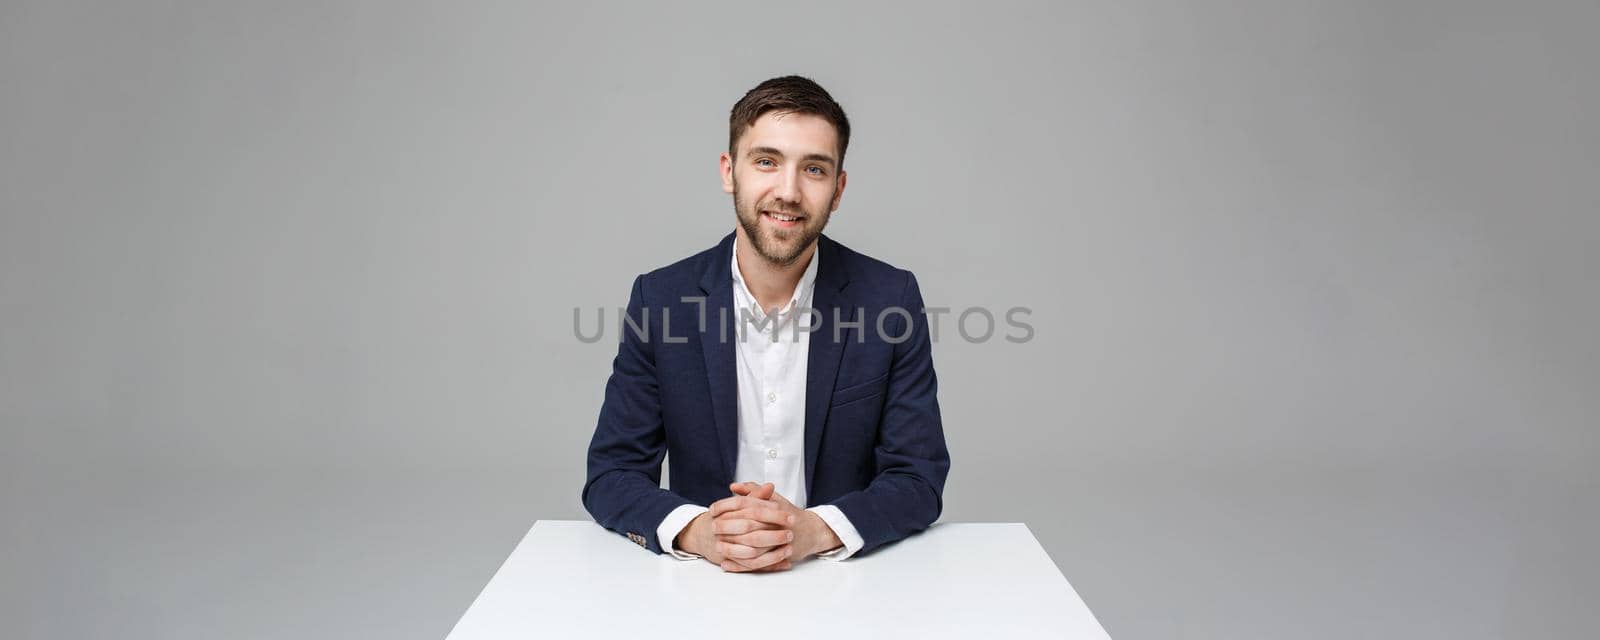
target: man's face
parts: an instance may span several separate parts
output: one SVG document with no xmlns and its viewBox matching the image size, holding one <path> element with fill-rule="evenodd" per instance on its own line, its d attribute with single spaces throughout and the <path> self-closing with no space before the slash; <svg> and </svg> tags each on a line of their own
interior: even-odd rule
<svg viewBox="0 0 1600 640">
<path fill-rule="evenodd" d="M 792 266 L 820 236 L 832 212 L 837 209 L 846 181 L 845 173 L 839 169 L 837 132 L 831 123 L 818 115 L 775 111 L 770 111 L 761 115 L 738 140 L 736 157 L 722 153 L 721 166 L 725 192 L 733 194 L 741 241 L 746 242 L 762 257 L 777 266 Z"/>
</svg>

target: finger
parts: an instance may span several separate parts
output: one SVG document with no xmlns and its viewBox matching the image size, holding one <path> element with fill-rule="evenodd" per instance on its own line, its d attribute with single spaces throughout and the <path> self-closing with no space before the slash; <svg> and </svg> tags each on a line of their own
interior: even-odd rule
<svg viewBox="0 0 1600 640">
<path fill-rule="evenodd" d="M 712 532 L 718 536 L 747 534 L 754 531 L 765 530 L 783 530 L 783 526 L 741 518 L 725 517 L 712 520 Z"/>
<path fill-rule="evenodd" d="M 721 541 L 755 547 L 769 548 L 794 541 L 794 531 L 769 529 L 767 530 L 758 530 L 736 535 L 719 536 Z"/>
<path fill-rule="evenodd" d="M 717 550 L 725 559 L 737 561 L 746 560 L 752 560 L 768 552 L 770 549 L 763 547 L 758 548 L 740 544 L 717 541 Z"/>
<path fill-rule="evenodd" d="M 792 568 L 793 564 L 791 559 L 786 559 L 778 563 L 752 571 L 753 572 L 775 572 L 788 570 Z"/>
<path fill-rule="evenodd" d="M 748 482 L 730 483 L 729 487 L 731 492 L 735 495 L 740 496 L 750 496 L 759 499 L 770 499 L 776 486 L 771 483 L 760 484 L 746 481 Z"/>
<path fill-rule="evenodd" d="M 754 501 L 746 496 L 733 496 L 733 498 L 724 498 L 710 504 L 710 517 L 716 517 L 732 510 L 746 509 L 753 504 L 759 504 L 763 501 Z"/>
<path fill-rule="evenodd" d="M 744 558 L 732 557 L 727 560 L 748 570 L 753 569 L 758 569 L 772 565 L 789 558 L 793 548 L 789 545 L 782 545 L 750 558 Z"/>
<path fill-rule="evenodd" d="M 775 566 L 781 562 L 788 562 L 788 558 L 779 557 L 777 561 L 769 564 L 758 566 L 750 566 L 743 563 L 750 562 L 754 564 L 755 560 L 746 560 L 742 561 L 731 559 L 725 559 L 723 562 L 724 570 L 728 572 L 759 572 L 766 571 Z"/>
<path fill-rule="evenodd" d="M 794 561 L 789 558 L 784 558 L 784 562 L 780 562 L 775 565 L 767 565 L 754 571 L 750 571 L 750 573 L 773 573 L 773 571 L 788 571 L 795 567 Z"/>
<path fill-rule="evenodd" d="M 746 519 L 786 527 L 792 526 L 795 520 L 794 515 L 782 509 L 771 506 L 759 506 L 752 508 L 747 508 L 724 512 L 724 514 L 714 517 L 714 521 L 718 519 Z"/>
<path fill-rule="evenodd" d="M 772 502 L 768 500 L 746 496 L 731 496 L 712 503 L 709 507 L 712 517 L 717 517 L 727 512 L 758 507 L 762 505 L 772 506 Z"/>
</svg>

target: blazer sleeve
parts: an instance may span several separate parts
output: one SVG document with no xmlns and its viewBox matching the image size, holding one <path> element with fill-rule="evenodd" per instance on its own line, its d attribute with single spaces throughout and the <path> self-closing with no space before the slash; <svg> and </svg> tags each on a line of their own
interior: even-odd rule
<svg viewBox="0 0 1600 640">
<path fill-rule="evenodd" d="M 659 318 L 653 318 L 645 299 L 643 275 L 635 279 L 625 313 L 632 323 L 645 329 L 643 337 L 627 323 L 621 324 L 622 335 L 607 385 L 597 425 L 588 450 L 586 480 L 582 493 L 583 504 L 596 522 L 657 554 L 664 553 L 662 541 L 657 539 L 657 529 L 665 517 L 676 508 L 692 502 L 660 486 L 661 467 L 666 451 L 666 446 L 652 336 L 658 336 Z"/>
<path fill-rule="evenodd" d="M 906 281 L 899 305 L 909 317 L 911 329 L 907 338 L 895 345 L 882 417 L 875 446 L 875 477 L 865 489 L 847 493 L 832 502 L 856 528 L 864 542 L 859 555 L 929 527 L 942 513 L 942 492 L 950 465 L 937 399 L 937 382 L 931 355 L 931 343 L 923 300 L 914 275 L 906 271 Z M 903 325 L 893 336 L 907 335 Z"/>
</svg>

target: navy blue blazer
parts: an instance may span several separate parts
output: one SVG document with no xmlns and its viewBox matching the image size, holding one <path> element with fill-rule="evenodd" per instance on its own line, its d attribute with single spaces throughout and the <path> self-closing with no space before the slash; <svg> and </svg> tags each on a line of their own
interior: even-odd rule
<svg viewBox="0 0 1600 640">
<path fill-rule="evenodd" d="M 942 512 L 942 491 L 950 465 L 936 396 L 937 386 L 923 301 L 914 275 L 851 250 L 823 235 L 812 303 L 822 325 L 809 337 L 805 414 L 805 479 L 809 506 L 833 504 L 845 514 L 865 542 L 860 554 L 929 527 Z M 728 485 L 735 480 L 737 433 L 737 387 L 731 257 L 734 235 L 730 233 L 716 247 L 635 278 L 625 313 L 632 326 L 625 325 L 588 455 L 582 503 L 598 523 L 657 553 L 664 553 L 656 528 L 678 506 L 691 503 L 703 506 L 730 496 Z M 670 489 L 660 488 L 661 462 L 670 451 Z"/>
</svg>

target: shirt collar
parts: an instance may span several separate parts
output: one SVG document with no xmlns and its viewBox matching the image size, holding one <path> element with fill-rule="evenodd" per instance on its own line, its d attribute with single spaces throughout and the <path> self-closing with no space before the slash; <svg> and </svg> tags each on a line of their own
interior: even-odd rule
<svg viewBox="0 0 1600 640">
<path fill-rule="evenodd" d="M 794 310 L 809 303 L 809 295 L 814 287 L 821 252 L 819 247 L 813 253 L 808 266 L 786 304 L 779 308 L 776 315 L 780 318 L 785 318 Z M 740 304 L 751 307 L 757 319 L 765 318 L 765 310 L 761 309 L 756 297 L 750 292 L 740 271 L 738 260 L 738 240 L 736 234 L 734 239 L 731 262 L 732 277 L 736 284 L 736 291 L 743 294 Z"/>
</svg>

